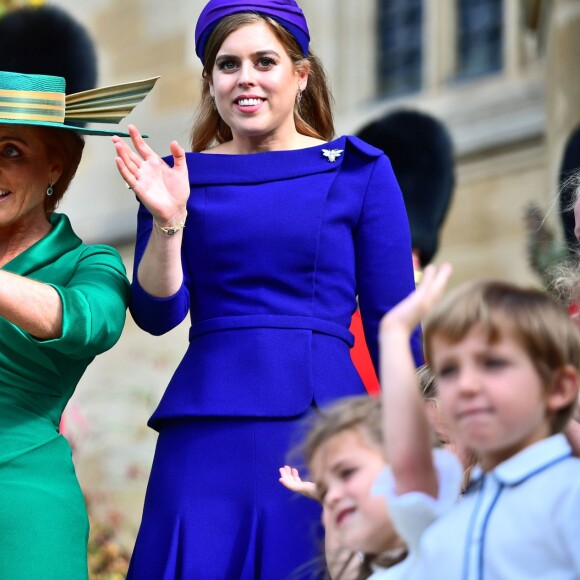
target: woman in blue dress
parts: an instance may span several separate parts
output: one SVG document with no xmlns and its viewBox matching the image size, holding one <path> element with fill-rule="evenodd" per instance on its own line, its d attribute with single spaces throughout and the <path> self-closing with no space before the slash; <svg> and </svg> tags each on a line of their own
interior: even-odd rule
<svg viewBox="0 0 580 580">
<path fill-rule="evenodd" d="M 302 11 L 293 0 L 230 1 L 212 0 L 204 7 L 196 27 L 196 51 L 204 66 L 202 99 L 192 137 L 192 154 L 172 141 L 170 157 L 162 159 L 144 142 L 135 127 L 129 127 L 136 152 L 116 138 L 117 165 L 121 175 L 140 200 L 131 313 L 141 328 L 157 336 L 170 330 L 190 314 L 189 346 L 149 424 L 159 435 L 140 528 L 128 576 L 140 580 L 198 579 L 311 578 L 318 548 L 320 514 L 316 502 L 296 498 L 278 483 L 278 469 L 298 436 L 297 427 L 313 409 L 341 396 L 366 393 L 350 358 L 352 337 L 348 330 L 358 297 L 370 351 L 376 363 L 378 323 L 382 315 L 414 289 L 409 229 L 402 197 L 388 160 L 382 152 L 351 136 L 334 139 L 331 98 L 321 64 L 309 49 L 309 32 Z M 417 361 L 421 359 L 419 336 L 413 337 Z"/>
</svg>

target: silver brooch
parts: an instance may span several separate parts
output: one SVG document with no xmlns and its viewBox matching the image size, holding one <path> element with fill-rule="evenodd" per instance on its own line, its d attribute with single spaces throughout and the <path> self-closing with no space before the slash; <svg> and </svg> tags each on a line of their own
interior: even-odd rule
<svg viewBox="0 0 580 580">
<path fill-rule="evenodd" d="M 330 162 L 334 162 L 340 156 L 343 151 L 344 150 L 336 149 L 322 149 L 322 152 L 323 156 L 327 158 Z"/>
</svg>

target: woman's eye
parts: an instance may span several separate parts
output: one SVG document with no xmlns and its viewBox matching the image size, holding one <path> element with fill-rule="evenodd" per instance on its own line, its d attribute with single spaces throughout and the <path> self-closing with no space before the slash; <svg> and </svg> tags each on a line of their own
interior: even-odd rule
<svg viewBox="0 0 580 580">
<path fill-rule="evenodd" d="M 268 57 L 263 57 L 259 59 L 257 65 L 261 68 L 268 68 L 276 64 L 274 60 L 272 58 Z"/>
<path fill-rule="evenodd" d="M 236 68 L 236 64 L 234 61 L 230 60 L 225 60 L 218 62 L 217 66 L 219 70 L 228 71 L 234 70 Z"/>
<path fill-rule="evenodd" d="M 19 149 L 14 146 L 10 145 L 7 145 L 2 148 L 2 154 L 4 157 L 13 158 L 18 157 L 21 153 Z"/>
</svg>

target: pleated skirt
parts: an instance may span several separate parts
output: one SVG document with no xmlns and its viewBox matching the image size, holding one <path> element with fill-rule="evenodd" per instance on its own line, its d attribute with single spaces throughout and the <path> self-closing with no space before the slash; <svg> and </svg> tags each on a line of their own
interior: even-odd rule
<svg viewBox="0 0 580 580">
<path fill-rule="evenodd" d="M 279 468 L 288 460 L 288 453 L 303 435 L 303 419 L 219 418 L 193 418 L 164 423 L 160 431 L 145 500 L 143 516 L 127 578 L 134 580 L 285 580 L 301 580 L 321 578 L 323 569 L 321 511 L 318 503 L 289 491 L 279 483 Z"/>
<path fill-rule="evenodd" d="M 62 436 L 58 436 L 45 444 L 4 461 L 0 461 L 0 580 L 82 580 L 88 578 L 87 561 L 87 546 L 89 527 L 85 503 L 76 476 L 68 443 Z"/>
</svg>

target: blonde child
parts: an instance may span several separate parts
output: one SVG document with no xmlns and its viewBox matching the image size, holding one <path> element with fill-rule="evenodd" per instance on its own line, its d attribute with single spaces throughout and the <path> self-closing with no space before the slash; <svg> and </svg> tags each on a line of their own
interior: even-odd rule
<svg viewBox="0 0 580 580">
<path fill-rule="evenodd" d="M 297 470 L 286 466 L 280 469 L 280 481 L 288 488 L 322 502 L 325 531 L 325 551 L 328 570 L 331 578 L 343 580 L 355 578 L 381 578 L 386 570 L 397 578 L 405 579 L 404 562 L 407 552 L 405 544 L 395 531 L 384 498 L 375 494 L 374 487 L 378 475 L 388 467 L 383 450 L 382 416 L 379 400 L 367 395 L 342 399 L 320 411 L 305 440 L 303 452 L 313 482 L 302 481 Z M 461 471 L 454 461 L 453 466 L 456 470 L 454 481 L 443 493 L 447 504 L 452 504 L 458 496 Z"/>
<path fill-rule="evenodd" d="M 566 310 L 541 291 L 523 289 L 501 282 L 477 282 L 462 286 L 439 304 L 424 325 L 424 348 L 437 380 L 438 398 L 445 423 L 460 443 L 476 452 L 480 464 L 472 472 L 470 485 L 458 503 L 446 513 L 435 499 L 448 478 L 445 471 L 433 463 L 428 421 L 417 387 L 414 364 L 406 346 L 408 336 L 440 300 L 452 269 L 446 264 L 439 269 L 428 267 L 420 287 L 381 321 L 381 377 L 386 448 L 393 480 L 382 485 L 388 490 L 389 508 L 395 525 L 406 540 L 409 526 L 416 525 L 420 513 L 423 530 L 414 529 L 419 538 L 409 549 L 407 580 L 422 579 L 568 579 L 580 577 L 580 459 L 572 457 L 570 445 L 561 433 L 574 410 L 580 364 L 580 334 L 567 315 Z"/>
<path fill-rule="evenodd" d="M 294 490 L 318 499 L 323 504 L 325 531 L 325 550 L 328 568 L 332 578 L 368 578 L 371 563 L 380 560 L 387 566 L 395 563 L 404 557 L 406 553 L 404 545 L 394 530 L 384 500 L 370 496 L 371 488 L 378 474 L 386 466 L 382 446 L 381 414 L 379 401 L 369 396 L 358 396 L 342 399 L 320 411 L 308 433 L 303 446 L 304 458 L 313 481 L 300 487 L 292 485 L 290 478 L 284 478 L 286 468 L 281 469 L 281 482 Z M 299 478 L 295 469 L 294 475 Z"/>
</svg>

